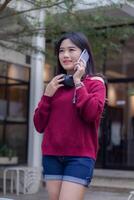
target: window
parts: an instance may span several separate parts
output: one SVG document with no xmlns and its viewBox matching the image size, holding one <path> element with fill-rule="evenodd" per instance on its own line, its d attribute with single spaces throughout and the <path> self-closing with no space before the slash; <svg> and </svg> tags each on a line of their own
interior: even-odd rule
<svg viewBox="0 0 134 200">
<path fill-rule="evenodd" d="M 28 113 L 29 91 L 29 79 L 30 69 L 27 67 L 22 66 L 1 61 L 0 62 L 0 115 L 0 146 L 5 145 L 14 150 L 15 150 L 19 160 L 19 163 L 26 163 L 27 159 L 28 127 Z"/>
</svg>

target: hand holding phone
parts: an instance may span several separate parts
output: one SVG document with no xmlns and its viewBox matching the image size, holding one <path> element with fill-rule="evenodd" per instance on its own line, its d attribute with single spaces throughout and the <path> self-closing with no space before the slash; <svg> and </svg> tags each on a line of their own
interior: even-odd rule
<svg viewBox="0 0 134 200">
<path fill-rule="evenodd" d="M 61 82 L 64 86 L 69 87 L 74 87 L 74 84 L 73 75 L 64 75 L 64 80 Z M 78 62 L 82 61 L 83 62 L 85 67 L 86 67 L 86 64 L 89 58 L 89 55 L 86 49 L 84 49 L 81 54 L 78 60 Z"/>
<path fill-rule="evenodd" d="M 84 49 L 81 54 L 76 64 L 74 69 L 75 71 L 74 76 L 73 74 L 74 84 L 76 84 L 81 81 L 81 79 L 85 73 L 85 69 L 87 64 L 87 62 L 89 59 L 89 55 L 86 49 Z M 82 63 L 79 62 L 83 61 L 82 62 Z"/>
<path fill-rule="evenodd" d="M 84 49 L 81 54 L 78 60 L 78 62 L 82 61 L 83 62 L 85 67 L 86 67 L 87 62 L 89 59 L 89 55 L 86 49 Z"/>
</svg>

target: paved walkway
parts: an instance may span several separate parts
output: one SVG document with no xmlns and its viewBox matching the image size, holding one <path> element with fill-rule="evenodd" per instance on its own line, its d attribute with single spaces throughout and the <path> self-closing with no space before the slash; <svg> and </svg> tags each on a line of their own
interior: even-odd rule
<svg viewBox="0 0 134 200">
<path fill-rule="evenodd" d="M 128 191 L 119 190 L 113 191 L 108 189 L 104 189 L 104 188 L 99 189 L 92 187 L 94 188 L 90 187 L 92 188 L 87 189 L 86 195 L 84 200 L 127 200 L 129 193 Z M 4 198 L 9 198 L 15 200 L 48 200 L 46 189 L 44 187 L 40 187 L 40 188 L 39 192 L 35 194 L 27 195 L 20 194 L 19 196 L 13 195 L 12 196 L 9 192 L 5 197 L 0 191 L 0 198 L 2 198 L 3 196 L 3 200 L 4 200 Z"/>
</svg>

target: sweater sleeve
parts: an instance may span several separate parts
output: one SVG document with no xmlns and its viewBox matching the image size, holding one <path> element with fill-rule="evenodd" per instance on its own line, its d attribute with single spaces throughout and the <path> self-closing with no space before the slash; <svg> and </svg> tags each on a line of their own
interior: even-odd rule
<svg viewBox="0 0 134 200">
<path fill-rule="evenodd" d="M 96 120 L 99 116 L 100 118 L 101 114 L 103 111 L 105 100 L 106 94 L 106 90 L 105 85 L 102 81 L 96 80 L 92 80 L 91 83 L 90 89 L 85 86 L 82 87 L 76 90 L 76 106 L 80 114 L 86 122 L 90 122 Z"/>
<path fill-rule="evenodd" d="M 37 108 L 35 110 L 33 119 L 36 130 L 40 133 L 44 132 L 45 129 L 47 125 L 49 117 L 51 105 L 51 101 L 52 97 L 47 96 L 43 95 L 39 103 L 38 104 Z"/>
</svg>

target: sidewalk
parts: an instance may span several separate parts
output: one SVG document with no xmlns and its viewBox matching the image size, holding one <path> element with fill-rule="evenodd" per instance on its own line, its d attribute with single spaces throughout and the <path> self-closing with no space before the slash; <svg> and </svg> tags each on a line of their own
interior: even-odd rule
<svg viewBox="0 0 134 200">
<path fill-rule="evenodd" d="M 94 187 L 90 187 L 87 191 L 85 196 L 85 200 L 127 200 L 129 193 L 129 191 L 119 190 L 113 190 L 113 191 L 107 188 L 107 189 L 102 188 L 100 189 Z M 4 197 L 1 191 L 0 194 L 0 198 L 10 198 L 14 200 L 48 200 L 47 193 L 45 187 L 42 187 L 41 185 L 39 192 L 35 194 L 31 194 L 27 195 L 21 194 L 18 196 L 17 197 L 14 193 L 13 195 L 9 193 L 5 196 Z"/>
</svg>

